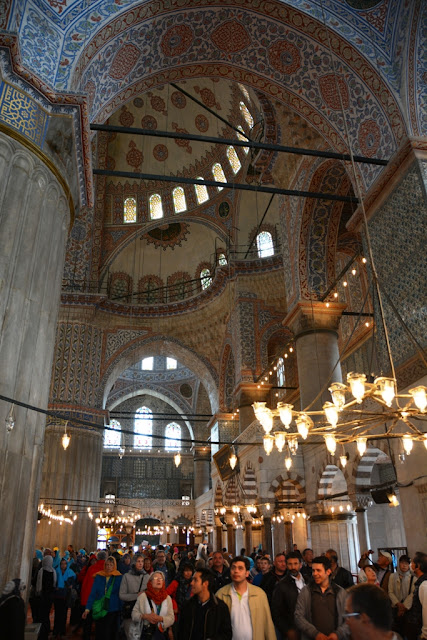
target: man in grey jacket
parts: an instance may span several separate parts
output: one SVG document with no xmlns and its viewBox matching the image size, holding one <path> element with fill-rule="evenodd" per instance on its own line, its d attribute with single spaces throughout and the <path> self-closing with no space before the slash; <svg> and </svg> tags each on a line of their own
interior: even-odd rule
<svg viewBox="0 0 427 640">
<path fill-rule="evenodd" d="M 347 595 L 345 590 L 330 581 L 331 565 L 328 558 L 323 556 L 312 559 L 312 581 L 300 591 L 296 605 L 295 614 L 295 623 L 301 634 L 301 640 L 344 640 L 350 637 L 349 629 L 343 617 Z"/>
</svg>

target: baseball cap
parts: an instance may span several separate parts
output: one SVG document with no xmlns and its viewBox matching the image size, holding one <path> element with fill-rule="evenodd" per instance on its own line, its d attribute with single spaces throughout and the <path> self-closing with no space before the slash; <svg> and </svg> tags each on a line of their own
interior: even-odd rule
<svg viewBox="0 0 427 640">
<path fill-rule="evenodd" d="M 390 553 L 385 551 L 380 551 L 379 554 L 387 558 L 390 564 L 392 561 L 392 557 Z"/>
</svg>

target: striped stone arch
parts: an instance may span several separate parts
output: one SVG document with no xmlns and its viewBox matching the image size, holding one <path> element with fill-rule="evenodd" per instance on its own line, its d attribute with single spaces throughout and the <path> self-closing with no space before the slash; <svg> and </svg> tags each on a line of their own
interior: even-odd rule
<svg viewBox="0 0 427 640">
<path fill-rule="evenodd" d="M 384 451 L 377 447 L 368 447 L 360 460 L 356 470 L 355 481 L 355 485 L 356 491 L 370 487 L 372 470 L 375 464 L 381 461 L 386 462 L 392 462 L 390 456 Z"/>
<path fill-rule="evenodd" d="M 227 506 L 232 506 L 240 503 L 240 493 L 235 475 L 233 475 L 227 483 L 225 490 L 225 499 L 224 504 Z"/>
<path fill-rule="evenodd" d="M 250 503 L 254 503 L 256 501 L 258 494 L 258 490 L 256 476 L 252 463 L 249 460 L 246 465 L 244 470 L 242 487 L 243 491 L 243 496 L 244 500 Z"/>
<path fill-rule="evenodd" d="M 220 482 L 217 482 L 215 493 L 214 504 L 215 508 L 219 508 L 223 506 L 223 490 L 222 486 Z"/>
<path fill-rule="evenodd" d="M 318 484 L 318 499 L 324 499 L 336 493 L 340 493 L 344 491 L 348 492 L 348 481 L 345 472 L 335 465 L 330 463 L 326 464 L 320 476 Z"/>
<path fill-rule="evenodd" d="M 280 475 L 273 480 L 269 488 L 269 493 L 274 495 L 277 500 L 284 502 L 305 502 L 306 498 L 305 481 L 299 474 L 293 472 L 284 476 Z"/>
</svg>

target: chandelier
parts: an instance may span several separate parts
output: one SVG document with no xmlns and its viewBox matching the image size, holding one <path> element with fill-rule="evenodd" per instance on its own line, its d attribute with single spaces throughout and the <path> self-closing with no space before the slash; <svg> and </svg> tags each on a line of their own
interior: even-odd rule
<svg viewBox="0 0 427 640">
<path fill-rule="evenodd" d="M 378 377 L 373 382 L 369 382 L 366 375 L 352 372 L 347 374 L 347 384 L 335 382 L 330 385 L 331 401 L 324 402 L 322 410 L 310 411 L 296 411 L 291 403 L 278 402 L 276 410 L 266 407 L 266 402 L 256 402 L 252 405 L 256 418 L 264 429 L 263 445 L 267 456 L 272 452 L 275 445 L 280 453 L 286 448 L 285 466 L 289 470 L 301 440 L 311 444 L 324 444 L 331 455 L 335 455 L 338 446 L 342 446 L 340 460 L 343 467 L 347 464 L 348 458 L 343 446 L 355 442 L 360 456 L 365 453 L 368 441 L 372 439 L 393 438 L 401 439 L 402 445 L 407 455 L 411 453 L 415 441 L 422 441 L 427 449 L 427 435 L 417 427 L 416 422 L 426 418 L 427 398 L 427 386 L 418 386 L 413 388 L 406 394 L 396 392 L 396 379 L 387 377 Z M 280 423 L 286 428 L 273 429 L 275 418 L 280 418 Z M 383 427 L 384 431 L 379 433 L 377 427 Z"/>
</svg>

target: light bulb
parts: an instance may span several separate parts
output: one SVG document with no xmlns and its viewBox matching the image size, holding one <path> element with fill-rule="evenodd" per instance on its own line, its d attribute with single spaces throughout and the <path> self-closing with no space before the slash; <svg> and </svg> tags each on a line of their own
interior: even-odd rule
<svg viewBox="0 0 427 640">
<path fill-rule="evenodd" d="M 62 437 L 62 445 L 65 451 L 67 449 L 70 443 L 70 436 L 65 432 L 63 436 Z"/>
<path fill-rule="evenodd" d="M 298 432 L 304 440 L 305 439 L 306 439 L 308 435 L 311 425 L 312 427 L 312 422 L 309 416 L 303 413 L 296 419 L 297 428 Z"/>
<path fill-rule="evenodd" d="M 14 405 L 12 404 L 9 412 L 5 420 L 6 428 L 7 432 L 11 432 L 13 429 L 15 425 L 14 409 Z"/>
<path fill-rule="evenodd" d="M 288 429 L 292 421 L 292 413 L 293 405 L 281 402 L 278 402 L 277 406 L 279 413 L 280 419 L 286 428 Z"/>
<path fill-rule="evenodd" d="M 330 402 L 325 402 L 323 406 L 323 409 L 325 413 L 326 417 L 326 418 L 333 428 L 335 428 L 338 422 L 338 410 L 334 403 Z"/>
<path fill-rule="evenodd" d="M 367 438 L 365 437 L 360 437 L 356 439 L 357 447 L 360 457 L 361 455 L 362 457 L 365 452 L 367 447 Z"/>
<path fill-rule="evenodd" d="M 388 407 L 391 407 L 393 400 L 395 396 L 395 379 L 391 378 L 384 377 L 380 377 L 375 379 L 374 383 L 379 389 L 382 398 Z"/>
<path fill-rule="evenodd" d="M 427 434 L 424 434 L 423 439 L 424 444 L 426 449 L 427 449 Z"/>
<path fill-rule="evenodd" d="M 423 386 L 419 386 L 409 390 L 409 394 L 411 395 L 416 406 L 421 412 L 425 412 L 427 405 L 427 387 Z"/>
<path fill-rule="evenodd" d="M 263 443 L 265 451 L 267 456 L 269 456 L 273 449 L 274 443 L 274 437 L 268 434 L 266 434 L 263 439 Z"/>
<path fill-rule="evenodd" d="M 345 455 L 341 455 L 339 459 L 342 467 L 345 468 L 347 464 L 347 456 Z"/>
<path fill-rule="evenodd" d="M 285 466 L 288 471 L 289 471 L 292 465 L 292 458 L 289 456 L 285 458 Z"/>
<path fill-rule="evenodd" d="M 334 436 L 332 435 L 326 435 L 325 437 L 324 435 L 325 443 L 326 447 L 329 453 L 334 454 L 336 450 L 337 443 Z"/>
<path fill-rule="evenodd" d="M 237 461 L 237 457 L 234 452 L 232 454 L 229 459 L 229 463 L 232 470 L 236 467 Z"/>
<path fill-rule="evenodd" d="M 181 460 L 181 456 L 179 452 L 174 455 L 174 461 L 177 468 L 180 466 Z"/>
<path fill-rule="evenodd" d="M 341 411 L 345 403 L 345 394 L 347 387 L 343 383 L 333 382 L 329 388 L 332 398 L 332 400 L 338 411 Z"/>
<path fill-rule="evenodd" d="M 360 374 L 351 372 L 347 374 L 347 380 L 350 385 L 351 392 L 354 397 L 359 404 L 362 402 L 365 391 L 365 386 L 366 378 L 365 374 Z"/>
<path fill-rule="evenodd" d="M 270 510 L 270 503 L 266 503 L 266 505 L 265 505 L 267 510 Z"/>
<path fill-rule="evenodd" d="M 411 452 L 413 447 L 413 442 L 412 438 L 409 434 L 405 434 L 402 438 L 402 442 L 404 450 L 407 455 L 410 455 Z"/>
<path fill-rule="evenodd" d="M 282 452 L 286 442 L 286 433 L 282 431 L 278 431 L 274 433 L 274 437 L 276 446 L 279 452 Z"/>
</svg>

